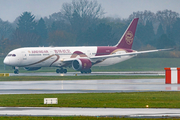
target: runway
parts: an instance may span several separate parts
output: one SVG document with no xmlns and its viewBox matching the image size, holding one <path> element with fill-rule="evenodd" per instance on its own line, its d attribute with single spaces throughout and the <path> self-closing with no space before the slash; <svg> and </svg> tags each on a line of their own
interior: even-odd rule
<svg viewBox="0 0 180 120">
<path fill-rule="evenodd" d="M 4 82 L 0 82 L 0 94 L 30 94 L 37 93 L 35 94 L 42 93 L 105 93 L 124 92 L 133 92 L 152 91 L 180 91 L 180 85 L 176 84 L 165 84 L 165 79 L 122 79 L 116 80 L 113 79 L 109 80 L 64 80 L 44 81 L 16 81 L 12 82 L 10 81 Z"/>
<path fill-rule="evenodd" d="M 147 117 L 154 118 L 163 118 L 176 117 L 180 117 L 180 109 L 164 109 L 148 108 L 142 109 L 144 108 L 68 108 L 50 107 L 0 107 L 0 116 L 95 116 L 99 117 L 100 116 L 112 116 L 126 117 L 145 118 L 149 118 Z"/>
</svg>

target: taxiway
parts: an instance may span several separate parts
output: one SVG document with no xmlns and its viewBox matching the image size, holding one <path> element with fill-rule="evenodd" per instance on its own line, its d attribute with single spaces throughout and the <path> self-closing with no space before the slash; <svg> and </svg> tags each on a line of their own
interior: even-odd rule
<svg viewBox="0 0 180 120">
<path fill-rule="evenodd" d="M 151 118 L 161 118 L 176 117 L 180 117 L 180 109 L 167 109 L 147 108 L 106 108 L 68 108 L 50 107 L 0 107 L 0 116 L 98 116 L 96 117 L 103 116 L 112 116 L 127 117 L 146 118 L 150 117 Z"/>
<path fill-rule="evenodd" d="M 97 75 L 158 75 L 156 76 L 161 75 L 165 75 L 165 72 L 163 71 L 131 71 L 129 72 L 93 72 L 90 74 L 82 74 L 79 72 L 69 72 L 65 74 L 58 74 L 54 72 L 46 72 L 46 73 L 44 72 L 40 73 L 42 72 L 27 73 L 20 73 L 18 74 L 10 73 L 10 76 L 82 76 Z"/>
</svg>

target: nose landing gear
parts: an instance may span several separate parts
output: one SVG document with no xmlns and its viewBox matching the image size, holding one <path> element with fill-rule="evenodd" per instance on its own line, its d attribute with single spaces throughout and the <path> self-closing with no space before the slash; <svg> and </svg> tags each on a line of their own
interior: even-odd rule
<svg viewBox="0 0 180 120">
<path fill-rule="evenodd" d="M 16 67 L 13 67 L 14 71 L 14 74 L 19 74 L 19 70 L 18 69 L 20 68 Z"/>
<path fill-rule="evenodd" d="M 19 74 L 19 70 L 17 69 L 15 69 L 14 72 L 14 74 Z"/>
</svg>

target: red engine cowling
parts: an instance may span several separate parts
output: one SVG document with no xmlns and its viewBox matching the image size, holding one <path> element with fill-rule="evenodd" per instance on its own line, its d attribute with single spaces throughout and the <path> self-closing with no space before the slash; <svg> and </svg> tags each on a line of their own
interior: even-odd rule
<svg viewBox="0 0 180 120">
<path fill-rule="evenodd" d="M 82 58 L 75 60 L 72 62 L 72 66 L 74 70 L 81 71 L 89 70 L 91 68 L 92 64 L 90 60 L 89 59 L 85 59 Z"/>
</svg>

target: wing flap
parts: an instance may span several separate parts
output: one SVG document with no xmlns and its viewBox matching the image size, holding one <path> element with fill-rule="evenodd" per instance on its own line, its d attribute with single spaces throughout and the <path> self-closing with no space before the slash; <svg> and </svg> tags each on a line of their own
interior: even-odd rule
<svg viewBox="0 0 180 120">
<path fill-rule="evenodd" d="M 98 60 L 103 59 L 101 60 L 105 59 L 115 57 L 127 56 L 140 54 L 147 53 L 155 52 L 162 51 L 172 50 L 174 48 L 171 48 L 167 49 L 161 49 L 153 50 L 141 51 L 137 51 L 128 53 L 116 54 L 106 55 L 100 56 L 96 56 L 90 57 L 90 60 L 96 60 L 97 59 Z"/>
</svg>

